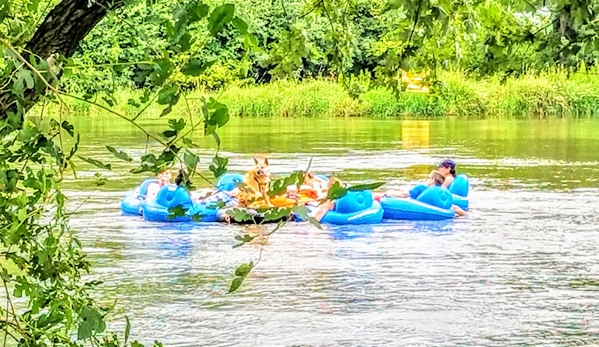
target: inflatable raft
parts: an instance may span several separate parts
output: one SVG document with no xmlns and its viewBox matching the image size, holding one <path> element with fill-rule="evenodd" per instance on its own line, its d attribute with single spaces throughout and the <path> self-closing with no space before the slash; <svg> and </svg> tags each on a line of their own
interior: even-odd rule
<svg viewBox="0 0 599 347">
<path fill-rule="evenodd" d="M 380 203 L 374 200 L 371 191 L 349 191 L 346 195 L 335 201 L 335 209 L 327 212 L 323 217 L 320 223 L 324 224 L 343 225 L 377 224 L 381 222 L 383 218 L 383 210 Z M 301 217 L 296 214 L 295 221 L 304 221 Z M 313 213 L 318 207 L 316 206 L 310 206 Z"/>
<path fill-rule="evenodd" d="M 394 198 L 392 197 L 382 198 L 380 203 L 384 211 L 384 219 L 401 220 L 441 220 L 455 218 L 455 213 L 452 208 L 453 200 L 453 196 L 447 189 L 437 186 L 427 187 L 416 199 L 408 198 Z"/>
<path fill-rule="evenodd" d="M 121 210 L 124 215 L 142 215 L 142 206 L 145 201 L 149 185 L 153 183 L 158 183 L 158 179 L 146 179 L 132 192 L 125 196 L 121 201 Z"/>
<path fill-rule="evenodd" d="M 173 185 L 165 185 L 159 191 L 155 199 L 146 201 L 142 206 L 143 215 L 146 220 L 158 222 L 215 222 L 217 213 L 221 203 L 225 205 L 237 204 L 236 202 L 224 192 L 220 192 L 200 202 L 193 202 L 189 194 L 184 188 Z M 180 207 L 185 210 L 185 215 L 181 216 L 174 216 L 172 209 Z"/>
<path fill-rule="evenodd" d="M 453 204 L 458 206 L 464 210 L 468 210 L 469 204 L 468 196 L 469 190 L 469 184 L 468 177 L 464 174 L 459 174 L 454 178 L 453 182 L 449 185 L 448 190 L 452 193 L 453 197 Z"/>
</svg>

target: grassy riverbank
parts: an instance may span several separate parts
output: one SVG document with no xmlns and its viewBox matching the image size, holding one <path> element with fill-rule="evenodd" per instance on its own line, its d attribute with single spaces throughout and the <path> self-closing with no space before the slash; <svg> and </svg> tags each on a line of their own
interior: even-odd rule
<svg viewBox="0 0 599 347">
<path fill-rule="evenodd" d="M 599 76 L 595 71 L 567 76 L 564 72 L 554 70 L 535 75 L 531 74 L 516 78 L 508 78 L 503 84 L 498 77 L 476 80 L 458 72 L 443 72 L 438 76 L 444 87 L 431 94 L 405 92 L 398 100 L 386 89 L 374 88 L 361 95 L 358 99 L 352 99 L 343 85 L 323 80 L 304 81 L 300 83 L 281 81 L 263 85 L 254 85 L 243 87 L 231 87 L 213 96 L 229 107 L 231 115 L 245 117 L 267 117 L 272 116 L 295 117 L 338 117 L 351 116 L 424 118 L 448 116 L 464 116 L 506 118 L 586 118 L 599 116 Z M 186 112 L 188 104 L 192 112 L 198 112 L 201 104 L 199 99 L 204 93 L 192 90 L 187 96 L 187 103 L 182 100 L 175 108 L 174 113 Z M 137 111 L 126 103 L 136 92 L 126 91 L 121 94 L 117 110 L 129 115 Z M 91 110 L 88 104 L 76 101 L 71 109 L 80 112 Z M 154 105 L 147 110 L 151 117 L 157 117 L 164 106 Z M 100 110 L 91 112 L 105 112 Z"/>
</svg>

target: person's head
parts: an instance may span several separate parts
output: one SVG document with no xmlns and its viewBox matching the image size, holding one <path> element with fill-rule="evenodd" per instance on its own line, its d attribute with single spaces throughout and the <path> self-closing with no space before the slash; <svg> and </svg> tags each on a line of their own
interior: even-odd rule
<svg viewBox="0 0 599 347">
<path fill-rule="evenodd" d="M 158 180 L 161 185 L 169 184 L 171 182 L 172 176 L 171 172 L 168 169 L 157 175 Z"/>
<path fill-rule="evenodd" d="M 455 172 L 456 165 L 454 161 L 450 159 L 445 159 L 439 164 L 438 169 L 439 172 L 444 175 L 450 174 L 455 177 L 456 175 L 456 170 Z"/>
<path fill-rule="evenodd" d="M 439 171 L 435 170 L 432 170 L 427 179 L 427 186 L 431 186 L 435 185 L 440 186 L 443 184 L 444 180 L 444 176 Z"/>
</svg>

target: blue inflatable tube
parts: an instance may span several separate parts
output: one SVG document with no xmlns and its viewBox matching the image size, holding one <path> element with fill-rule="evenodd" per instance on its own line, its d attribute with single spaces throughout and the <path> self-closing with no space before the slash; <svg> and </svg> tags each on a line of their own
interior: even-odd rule
<svg viewBox="0 0 599 347">
<path fill-rule="evenodd" d="M 417 199 L 405 198 L 385 198 L 381 199 L 381 205 L 384 211 L 384 219 L 403 220 L 441 220 L 455 218 L 455 213 L 452 208 L 453 200 L 453 196 L 447 189 L 437 186 L 432 186 L 423 191 Z"/>
<path fill-rule="evenodd" d="M 335 209 L 327 212 L 319 223 L 325 224 L 342 225 L 352 225 L 377 224 L 381 222 L 383 218 L 383 210 L 379 202 L 373 200 L 371 191 L 349 191 L 346 195 L 335 201 Z M 301 217 L 295 215 L 296 221 L 303 221 Z M 313 212 L 318 207 L 312 207 Z"/>
<path fill-rule="evenodd" d="M 453 199 L 453 203 L 465 211 L 468 210 L 469 205 L 469 201 L 468 198 L 462 197 L 454 194 L 452 195 Z"/>
<path fill-rule="evenodd" d="M 231 191 L 236 188 L 236 184 L 239 183 L 243 182 L 244 178 L 244 175 L 239 173 L 225 173 L 218 178 L 216 185 L 217 189 L 223 191 Z"/>
<path fill-rule="evenodd" d="M 145 202 L 146 197 L 149 185 L 153 183 L 158 183 L 158 179 L 146 179 L 132 192 L 126 196 L 121 200 L 121 210 L 124 215 L 142 215 L 142 206 Z"/>
<path fill-rule="evenodd" d="M 373 224 L 377 224 L 381 222 L 383 218 L 384 211 L 380 203 L 374 200 L 372 206 L 360 211 L 349 213 L 342 213 L 335 211 L 330 211 L 325 214 L 320 223 L 338 225 L 354 225 Z"/>
<path fill-rule="evenodd" d="M 155 199 L 146 202 L 142 207 L 143 215 L 146 220 L 158 222 L 215 222 L 218 210 L 217 201 L 220 200 L 227 204 L 234 202 L 229 196 L 222 192 L 203 201 L 198 203 L 192 202 L 188 192 L 183 188 L 173 185 L 165 185 L 159 191 Z M 178 216 L 171 218 L 172 213 L 168 210 L 180 206 L 186 211 L 184 216 Z"/>
<path fill-rule="evenodd" d="M 448 189 L 453 195 L 453 204 L 458 206 L 464 210 L 468 210 L 469 202 L 467 197 L 469 192 L 469 184 L 468 177 L 464 174 L 459 174 L 454 178 L 453 182 L 449 185 Z"/>
</svg>

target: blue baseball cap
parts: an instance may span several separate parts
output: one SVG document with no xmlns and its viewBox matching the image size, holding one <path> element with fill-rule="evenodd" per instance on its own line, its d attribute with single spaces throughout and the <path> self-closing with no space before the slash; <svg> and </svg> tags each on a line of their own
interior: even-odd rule
<svg viewBox="0 0 599 347">
<path fill-rule="evenodd" d="M 437 166 L 440 167 L 444 167 L 449 168 L 453 170 L 455 170 L 456 165 L 454 161 L 450 159 L 445 159 Z"/>
</svg>

